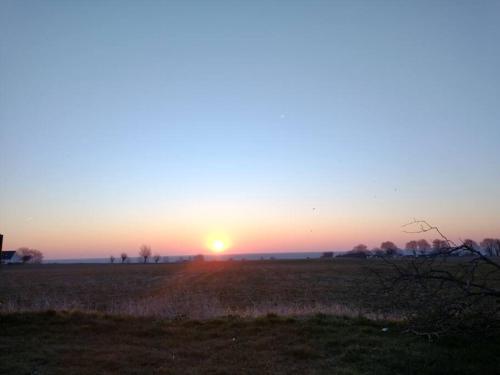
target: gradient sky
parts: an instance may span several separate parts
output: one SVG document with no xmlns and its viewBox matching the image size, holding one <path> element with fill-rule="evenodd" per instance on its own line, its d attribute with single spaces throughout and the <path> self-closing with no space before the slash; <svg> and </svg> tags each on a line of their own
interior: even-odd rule
<svg viewBox="0 0 500 375">
<path fill-rule="evenodd" d="M 132 256 L 143 242 L 164 255 L 206 252 L 206 239 L 221 235 L 231 241 L 231 252 L 342 250 L 361 242 L 374 246 L 389 238 L 401 245 L 416 237 L 403 233 L 400 226 L 416 216 L 437 225 L 452 238 L 500 236 L 500 1 L 9 1 L 0 1 L 0 232 L 5 234 L 4 248 L 27 246 L 41 249 L 47 258 L 107 256 L 125 249 Z"/>
</svg>

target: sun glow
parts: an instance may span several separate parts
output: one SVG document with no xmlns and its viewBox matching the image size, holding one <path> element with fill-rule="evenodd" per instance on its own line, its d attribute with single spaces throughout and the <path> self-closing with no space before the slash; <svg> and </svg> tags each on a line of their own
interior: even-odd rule
<svg viewBox="0 0 500 375">
<path fill-rule="evenodd" d="M 215 252 L 223 252 L 226 246 L 225 245 L 223 241 L 219 240 L 214 240 L 212 244 L 212 250 Z"/>
<path fill-rule="evenodd" d="M 209 249 L 215 253 L 221 253 L 228 249 L 230 246 L 230 241 L 226 236 L 219 233 L 220 234 L 215 234 L 210 236 L 207 240 L 206 244 Z"/>
</svg>

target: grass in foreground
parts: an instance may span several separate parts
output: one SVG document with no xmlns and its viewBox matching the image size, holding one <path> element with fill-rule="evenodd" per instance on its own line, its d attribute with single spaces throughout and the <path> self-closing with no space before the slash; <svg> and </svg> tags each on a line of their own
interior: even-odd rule
<svg viewBox="0 0 500 375">
<path fill-rule="evenodd" d="M 401 333 L 397 325 L 389 325 L 389 332 L 382 332 L 383 323 L 359 319 L 319 316 L 303 319 L 282 318 L 273 315 L 255 319 L 228 318 L 200 321 L 187 320 L 173 321 L 64 312 L 22 313 L 0 315 L 0 374 L 134 374 L 138 373 L 163 374 L 345 374 L 500 374 L 500 338 L 485 342 L 463 339 L 452 339 L 435 343 Z"/>
</svg>

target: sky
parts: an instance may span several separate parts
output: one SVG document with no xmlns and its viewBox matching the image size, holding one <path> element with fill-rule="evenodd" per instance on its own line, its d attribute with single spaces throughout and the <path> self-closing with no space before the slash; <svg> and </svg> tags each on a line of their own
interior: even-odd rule
<svg viewBox="0 0 500 375">
<path fill-rule="evenodd" d="M 453 239 L 500 237 L 500 1 L 13 1 L 0 1 L 0 233 L 4 234 L 4 250 L 26 246 L 42 250 L 46 258 L 105 257 L 125 250 L 132 256 L 143 243 L 162 255 L 191 254 L 210 251 L 210 240 L 224 240 L 227 252 L 260 252 L 346 250 L 359 243 L 375 246 L 388 239 L 400 245 L 419 236 L 404 233 L 401 226 L 415 218 L 430 221 Z"/>
</svg>

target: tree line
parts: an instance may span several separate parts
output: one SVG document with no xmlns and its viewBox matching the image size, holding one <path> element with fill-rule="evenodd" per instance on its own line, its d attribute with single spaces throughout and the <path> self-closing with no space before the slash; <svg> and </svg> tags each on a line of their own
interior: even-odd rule
<svg viewBox="0 0 500 375">
<path fill-rule="evenodd" d="M 138 254 L 139 258 L 139 262 L 144 264 L 148 263 L 152 261 L 157 264 L 161 262 L 165 263 L 169 263 L 170 260 L 168 256 L 163 257 L 157 253 L 153 254 L 151 246 L 147 245 L 140 245 Z M 122 252 L 117 260 L 116 256 L 111 255 L 109 259 L 110 263 L 120 262 L 123 264 L 127 263 L 131 263 L 131 259 L 126 252 Z M 204 261 L 204 255 L 199 254 L 189 258 L 189 260 L 194 261 Z M 185 260 L 181 257 L 180 259 L 181 262 Z"/>
<path fill-rule="evenodd" d="M 140 262 L 144 263 L 148 263 L 152 259 L 155 263 L 159 263 L 162 258 L 158 253 L 153 255 L 152 251 L 151 246 L 147 245 L 140 245 L 138 254 L 139 256 Z M 119 257 L 122 263 L 130 263 L 130 258 L 126 252 L 122 252 Z M 117 259 L 112 254 L 109 259 L 111 263 L 115 263 Z M 163 259 L 164 262 L 168 262 L 168 256 Z"/>
<path fill-rule="evenodd" d="M 380 246 L 370 250 L 366 245 L 360 244 L 353 247 L 352 249 L 343 256 L 359 257 L 378 256 L 394 256 L 411 255 L 415 257 L 438 254 L 450 248 L 450 244 L 447 240 L 437 238 L 430 243 L 425 239 L 408 241 L 403 249 L 399 248 L 393 241 L 383 241 Z M 480 252 L 486 256 L 500 256 L 500 239 L 496 238 L 485 238 L 479 243 L 471 239 L 467 239 L 463 241 L 464 245 Z M 467 254 L 467 252 L 457 253 L 454 255 L 458 256 Z"/>
</svg>

